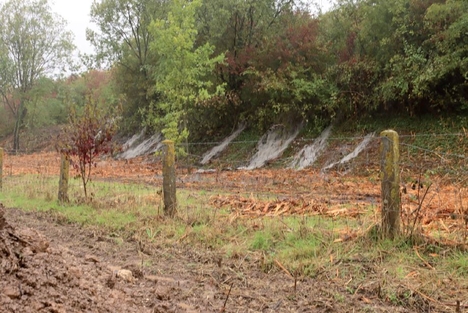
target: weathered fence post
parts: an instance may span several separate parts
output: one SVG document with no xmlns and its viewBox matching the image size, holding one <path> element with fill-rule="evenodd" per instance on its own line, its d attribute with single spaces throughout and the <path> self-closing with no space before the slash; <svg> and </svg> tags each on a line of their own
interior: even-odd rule
<svg viewBox="0 0 468 313">
<path fill-rule="evenodd" d="M 58 200 L 60 203 L 69 202 L 68 193 L 69 171 L 70 167 L 70 162 L 69 157 L 64 154 L 61 155 L 60 177 L 59 182 Z"/>
<path fill-rule="evenodd" d="M 381 179 L 382 211 L 382 234 L 384 238 L 394 239 L 399 234 L 400 220 L 400 192 L 399 161 L 399 137 L 396 131 L 390 130 L 386 130 L 380 133 L 381 139 Z"/>
<path fill-rule="evenodd" d="M 3 148 L 0 148 L 0 190 L 2 190 L 3 171 L 3 162 L 4 152 Z"/>
<path fill-rule="evenodd" d="M 163 161 L 163 186 L 164 208 L 164 213 L 169 216 L 173 217 L 175 215 L 177 203 L 176 202 L 176 184 L 175 161 L 175 152 L 174 141 L 166 140 L 162 142 L 164 144 Z"/>
</svg>

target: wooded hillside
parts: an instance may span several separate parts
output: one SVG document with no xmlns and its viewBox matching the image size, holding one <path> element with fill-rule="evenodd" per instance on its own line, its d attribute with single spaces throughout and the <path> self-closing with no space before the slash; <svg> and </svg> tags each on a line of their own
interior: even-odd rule
<svg viewBox="0 0 468 313">
<path fill-rule="evenodd" d="M 14 28 L 2 27 L 0 31 L 0 51 L 1 136 L 13 131 L 17 125 L 29 130 L 40 124 L 63 123 L 71 107 L 81 110 L 87 104 L 98 104 L 103 109 L 121 114 L 121 131 L 133 131 L 146 125 L 162 132 L 166 137 L 181 142 L 187 140 L 204 140 L 229 133 L 239 122 L 263 130 L 277 123 L 288 124 L 305 121 L 317 129 L 337 119 L 346 121 L 369 115 L 394 114 L 415 116 L 425 114 L 449 114 L 460 115 L 468 113 L 468 2 L 461 0 L 339 0 L 331 11 L 311 14 L 311 7 L 299 0 L 212 0 L 208 1 L 103 0 L 94 2 L 90 14 L 96 30 L 88 30 L 88 38 L 98 53 L 83 59 L 90 69 L 71 77 L 50 79 L 46 71 L 32 78 L 27 89 L 13 79 L 25 63 L 18 63 L 11 51 L 20 41 L 11 34 Z M 7 7 L 13 3 L 23 3 L 26 7 L 45 0 L 9 0 L 1 9 L 0 21 L 4 27 L 14 14 Z M 24 54 L 24 60 L 32 60 L 32 55 Z"/>
</svg>

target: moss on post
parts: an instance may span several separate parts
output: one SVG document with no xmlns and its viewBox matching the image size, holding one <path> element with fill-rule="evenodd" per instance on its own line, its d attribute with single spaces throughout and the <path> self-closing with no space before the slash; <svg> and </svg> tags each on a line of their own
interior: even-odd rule
<svg viewBox="0 0 468 313">
<path fill-rule="evenodd" d="M 0 190 L 2 189 L 3 173 L 3 164 L 4 152 L 3 148 L 0 148 Z"/>
<path fill-rule="evenodd" d="M 69 202 L 68 193 L 69 171 L 70 167 L 70 161 L 67 155 L 62 154 L 61 157 L 60 176 L 59 183 L 58 200 L 60 203 Z"/>
<path fill-rule="evenodd" d="M 164 214 L 171 217 L 175 216 L 177 204 L 176 199 L 176 184 L 175 161 L 175 152 L 174 141 L 166 140 L 162 142 L 164 146 L 163 159 L 163 186 L 164 208 Z"/>
<path fill-rule="evenodd" d="M 382 213 L 382 234 L 384 238 L 394 239 L 400 233 L 400 191 L 399 187 L 400 183 L 399 170 L 399 137 L 396 131 L 390 130 L 386 130 L 381 133 L 381 177 Z"/>
</svg>

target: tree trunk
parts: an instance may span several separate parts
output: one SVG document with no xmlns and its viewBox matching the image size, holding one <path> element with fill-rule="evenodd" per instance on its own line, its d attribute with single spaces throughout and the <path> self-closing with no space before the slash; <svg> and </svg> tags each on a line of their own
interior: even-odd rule
<svg viewBox="0 0 468 313">
<path fill-rule="evenodd" d="M 174 141 L 166 140 L 162 142 L 164 146 L 163 163 L 163 188 L 164 212 L 167 216 L 174 217 L 177 209 L 176 192 L 176 184 L 175 161 L 175 152 Z"/>
<path fill-rule="evenodd" d="M 16 154 L 17 152 L 18 154 L 20 147 L 20 132 L 22 121 L 24 117 L 25 114 L 24 105 L 23 101 L 20 101 L 19 107 L 16 116 L 16 120 L 14 129 L 14 133 L 13 148 Z"/>
<path fill-rule="evenodd" d="M 17 153 L 20 147 L 19 145 L 20 143 L 19 138 L 21 119 L 21 114 L 18 114 L 15 125 L 14 129 L 13 148 L 16 154 Z"/>
</svg>

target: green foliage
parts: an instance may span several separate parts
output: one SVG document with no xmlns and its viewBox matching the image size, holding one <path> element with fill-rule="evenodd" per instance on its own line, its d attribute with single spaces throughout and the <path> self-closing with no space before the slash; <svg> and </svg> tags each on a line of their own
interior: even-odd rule
<svg viewBox="0 0 468 313">
<path fill-rule="evenodd" d="M 12 113 L 15 119 L 14 136 L 14 150 L 19 149 L 19 133 L 28 111 L 27 103 L 38 104 L 37 98 L 33 99 L 35 91 L 33 89 L 41 78 L 47 75 L 53 75 L 54 71 L 66 69 L 72 64 L 71 57 L 74 47 L 72 43 L 72 33 L 65 31 L 65 21 L 60 17 L 52 13 L 47 0 L 9 0 L 0 6 L 0 55 L 0 95 L 2 100 Z"/>
<path fill-rule="evenodd" d="M 144 124 L 164 133 L 166 137 L 180 143 L 187 140 L 205 140 L 227 134 L 240 123 L 245 123 L 259 131 L 267 130 L 273 123 L 294 124 L 307 121 L 311 127 L 366 115 L 396 113 L 411 116 L 426 114 L 463 113 L 468 109 L 468 82 L 467 1 L 449 0 L 340 0 L 330 12 L 314 16 L 307 11 L 300 1 L 274 0 L 245 1 L 237 0 L 188 1 L 104 0 L 93 4 L 90 15 L 97 28 L 88 31 L 87 36 L 96 49 L 95 63 L 112 67 L 111 76 L 104 79 L 106 86 L 94 97 L 105 106 L 122 105 L 122 124 L 126 131 L 132 131 Z M 41 125 L 52 119 L 61 121 L 70 104 L 84 107 L 84 95 L 91 81 L 102 74 L 89 72 L 83 80 L 77 79 L 70 90 L 58 89 L 53 101 L 28 102 L 32 108 L 47 107 L 52 113 L 48 115 L 42 112 L 25 123 L 29 125 Z M 0 64 L 0 72 L 6 73 L 13 68 L 4 57 Z M 22 102 L 11 102 L 17 106 Z"/>
<path fill-rule="evenodd" d="M 173 0 L 170 6 L 167 19 L 160 19 L 153 22 L 150 26 L 150 32 L 156 40 L 151 43 L 150 49 L 160 57 L 154 71 L 156 80 L 155 90 L 162 95 L 162 101 L 154 105 L 162 114 L 153 115 L 155 125 L 161 126 L 162 132 L 166 139 L 174 140 L 177 144 L 188 138 L 187 119 L 187 112 L 189 108 L 209 99 L 214 94 L 219 94 L 223 89 L 221 85 L 215 86 L 206 78 L 213 70 L 216 64 L 222 62 L 224 56 L 221 54 L 212 58 L 214 50 L 210 44 L 205 44 L 197 47 L 195 43 L 197 32 L 195 25 L 195 10 L 200 7 L 202 1 L 193 1 Z"/>
<path fill-rule="evenodd" d="M 223 0 L 201 1 L 104 0 L 93 4 L 90 15 L 97 28 L 87 31 L 87 37 L 95 47 L 94 65 L 109 66 L 110 71 L 88 71 L 82 75 L 53 83 L 44 78 L 57 65 L 62 66 L 72 48 L 69 33 L 63 31 L 63 20 L 51 13 L 46 0 L 11 0 L 2 5 L 0 17 L 4 26 L 0 32 L 0 88 L 3 105 L 15 119 L 13 127 L 16 136 L 21 127 L 31 129 L 65 121 L 72 105 L 79 111 L 85 107 L 85 95 L 92 91 L 94 102 L 104 109 L 123 106 L 121 123 L 126 131 L 132 131 L 144 124 L 162 132 L 166 137 L 179 143 L 189 140 L 203 140 L 228 134 L 241 122 L 258 131 L 268 129 L 273 123 L 294 124 L 305 121 L 310 129 L 336 121 L 392 113 L 413 117 L 428 114 L 464 114 L 468 109 L 468 2 L 456 0 L 339 0 L 330 12 L 312 16 L 299 1 L 282 0 L 234 1 Z M 24 70 L 14 60 L 33 58 L 34 43 L 41 47 L 54 47 L 54 64 L 48 63 L 39 69 Z M 23 85 L 12 78 L 30 75 Z M 32 42 L 29 35 L 38 29 L 38 41 Z M 7 50 L 21 43 L 24 47 L 16 50 Z M 39 58 L 30 64 L 40 64 L 44 59 Z M 37 28 L 18 27 L 35 24 Z M 19 9 L 26 14 L 12 14 Z"/>
<path fill-rule="evenodd" d="M 336 59 L 329 59 L 331 65 L 327 71 L 331 83 L 336 84 L 339 94 L 337 95 L 338 105 L 345 112 L 351 112 L 345 108 L 351 104 L 365 112 L 382 112 L 389 111 L 407 114 L 412 116 L 432 112 L 459 112 L 466 109 L 466 58 L 466 19 L 467 4 L 463 1 L 380 0 L 374 1 L 341 1 L 335 10 L 322 17 L 322 42 L 329 44 Z"/>
<path fill-rule="evenodd" d="M 149 110 L 151 103 L 159 101 L 159 94 L 153 90 L 155 82 L 152 72 L 153 64 L 157 63 L 157 57 L 150 49 L 150 43 L 155 40 L 149 29 L 150 23 L 156 19 L 164 19 L 167 15 L 167 2 L 150 0 L 105 0 L 93 3 L 90 14 L 92 22 L 97 25 L 97 30 L 87 29 L 87 37 L 98 53 L 93 57 L 96 64 L 112 67 L 113 79 L 118 91 L 117 96 L 124 96 L 123 116 L 122 125 L 125 131 L 133 131 L 139 128 L 145 117 L 140 114 Z"/>
<path fill-rule="evenodd" d="M 166 2 L 142 0 L 107 0 L 93 5 L 91 18 L 100 27 L 98 32 L 88 31 L 89 38 L 98 49 L 98 59 L 114 63 L 113 77 L 124 98 L 124 120 L 127 128 L 132 128 L 140 118 L 152 127 L 163 131 L 166 137 L 182 143 L 189 135 L 194 141 L 226 133 L 243 121 L 259 130 L 265 130 L 275 123 L 293 124 L 305 121 L 315 125 L 377 113 L 393 112 L 413 116 L 427 113 L 462 112 L 468 108 L 467 91 L 467 6 L 466 1 L 445 0 L 340 0 L 330 12 L 314 16 L 307 12 L 300 1 L 274 0 L 242 1 L 213 0 L 208 2 L 173 0 Z"/>
<path fill-rule="evenodd" d="M 365 112 L 372 112 L 376 110 L 379 104 L 379 96 L 374 94 L 375 90 L 378 86 L 379 80 L 381 74 L 378 64 L 374 61 L 365 59 L 357 60 L 354 59 L 329 67 L 326 73 L 327 82 L 333 82 L 333 91 L 331 103 L 336 107 L 335 111 L 341 118 L 358 116 Z"/>
<path fill-rule="evenodd" d="M 14 127 L 14 120 L 11 114 L 4 106 L 0 106 L 0 138 L 5 137 L 12 132 L 12 131 Z"/>
<path fill-rule="evenodd" d="M 29 131 L 33 131 L 38 128 L 51 125 L 55 125 L 60 118 L 60 113 L 58 112 L 61 108 L 61 104 L 58 100 L 54 98 L 55 87 L 55 83 L 52 79 L 46 78 L 40 78 L 35 85 L 28 93 L 28 99 L 25 103 L 25 107 L 28 113 L 25 117 L 24 123 L 25 127 Z"/>
<path fill-rule="evenodd" d="M 434 96 L 439 103 L 438 108 L 451 110 L 464 110 L 468 109 L 468 99 L 466 95 L 468 91 L 468 5 L 467 1 L 452 1 L 448 0 L 443 4 L 434 4 L 427 10 L 424 21 L 426 29 L 430 32 L 430 36 L 425 44 L 431 48 L 431 54 L 427 65 L 420 74 L 418 82 L 430 93 L 436 91 Z"/>
</svg>

